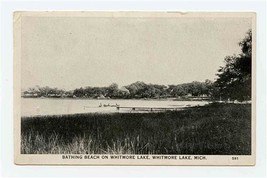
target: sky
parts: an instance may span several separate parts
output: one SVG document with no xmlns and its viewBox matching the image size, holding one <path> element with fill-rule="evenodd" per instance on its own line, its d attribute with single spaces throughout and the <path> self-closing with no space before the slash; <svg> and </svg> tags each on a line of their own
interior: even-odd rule
<svg viewBox="0 0 267 178">
<path fill-rule="evenodd" d="M 22 85 L 24 89 L 38 85 L 62 88 L 68 90 L 88 86 L 107 86 L 112 83 L 116 83 L 120 86 L 124 86 L 137 81 L 144 81 L 145 83 L 162 84 L 166 85 L 171 84 L 178 84 L 196 81 L 203 81 L 206 79 L 214 80 L 216 77 L 216 73 L 220 66 L 224 65 L 223 61 L 225 56 L 241 53 L 238 42 L 243 39 L 246 33 L 251 27 L 251 18 L 210 18 L 117 18 L 71 17 L 23 17 L 21 29 L 21 65 L 22 71 L 21 75 Z"/>
</svg>

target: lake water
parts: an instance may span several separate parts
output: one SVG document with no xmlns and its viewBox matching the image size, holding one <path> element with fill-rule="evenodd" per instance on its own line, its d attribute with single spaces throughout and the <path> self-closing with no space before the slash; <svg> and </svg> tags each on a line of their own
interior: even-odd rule
<svg viewBox="0 0 267 178">
<path fill-rule="evenodd" d="M 118 105 L 121 107 L 150 107 L 173 108 L 177 108 L 177 109 L 186 107 L 191 106 L 204 105 L 209 103 L 206 101 L 184 101 L 162 100 L 111 100 L 113 99 L 106 100 L 72 99 L 58 99 L 42 98 L 44 99 L 38 98 L 22 98 L 21 104 L 22 108 L 21 113 L 22 116 L 50 115 L 74 114 L 77 113 L 101 113 L 124 112 L 132 112 L 132 109 L 124 109 L 120 108 L 118 111 L 116 107 L 103 107 L 103 105 Z M 102 103 L 102 107 L 98 106 Z M 134 112 L 139 112 L 138 110 Z"/>
</svg>

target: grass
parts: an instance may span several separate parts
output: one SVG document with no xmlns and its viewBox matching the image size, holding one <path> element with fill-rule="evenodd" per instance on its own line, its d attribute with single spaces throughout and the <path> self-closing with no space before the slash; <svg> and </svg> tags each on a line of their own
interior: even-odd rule
<svg viewBox="0 0 267 178">
<path fill-rule="evenodd" d="M 82 114 L 55 116 L 29 117 L 23 117 L 21 125 L 21 153 L 24 154 L 127 154 L 184 154 L 227 155 L 247 155 L 251 154 L 251 104 L 209 104 L 211 105 L 190 108 L 180 111 L 170 111 L 158 113 L 125 113 L 103 114 Z"/>
</svg>

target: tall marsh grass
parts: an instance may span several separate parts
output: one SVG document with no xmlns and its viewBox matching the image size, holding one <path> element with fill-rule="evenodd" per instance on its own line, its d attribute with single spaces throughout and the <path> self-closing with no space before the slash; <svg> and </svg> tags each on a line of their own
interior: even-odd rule
<svg viewBox="0 0 267 178">
<path fill-rule="evenodd" d="M 23 117 L 21 125 L 21 153 L 24 154 L 126 154 L 178 154 L 233 155 L 247 155 L 251 154 L 251 104 L 245 104 L 241 105 L 233 104 L 213 104 L 205 106 L 190 108 L 180 111 L 171 111 L 156 113 L 124 113 L 102 114 L 80 114 L 56 116 L 28 117 Z"/>
</svg>

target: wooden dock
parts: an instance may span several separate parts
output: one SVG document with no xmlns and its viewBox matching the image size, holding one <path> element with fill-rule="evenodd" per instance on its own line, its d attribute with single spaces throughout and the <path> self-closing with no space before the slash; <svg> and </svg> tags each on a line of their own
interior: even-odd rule
<svg viewBox="0 0 267 178">
<path fill-rule="evenodd" d="M 149 107 L 145 106 L 147 107 L 137 106 L 122 106 L 116 105 L 118 106 L 113 105 L 111 106 L 105 107 L 103 108 L 108 108 L 108 107 L 112 108 L 116 108 L 116 109 L 118 112 L 122 110 L 123 111 L 127 111 L 128 109 L 128 112 L 139 112 L 137 111 L 143 112 L 141 111 L 146 112 L 152 112 L 169 111 L 174 111 L 183 109 L 183 107 Z M 84 106 L 83 107 L 84 110 L 88 108 L 88 109 L 91 108 L 98 108 L 100 107 Z"/>
<path fill-rule="evenodd" d="M 124 109 L 128 109 L 132 111 L 160 111 L 175 110 L 179 110 L 182 108 L 174 107 L 122 107 L 118 106 L 117 108 L 116 106 L 117 110 Z"/>
</svg>

